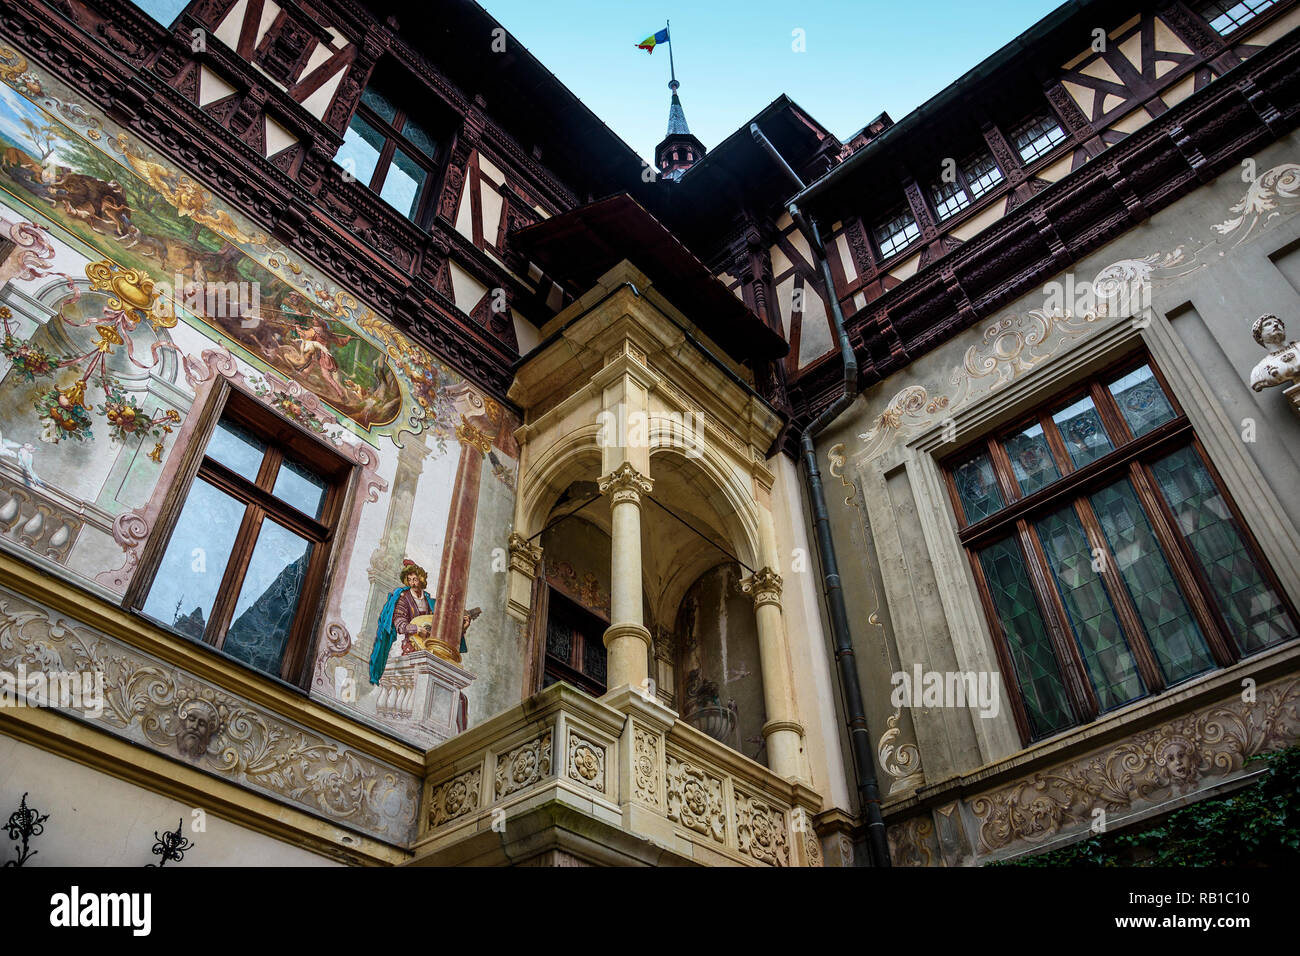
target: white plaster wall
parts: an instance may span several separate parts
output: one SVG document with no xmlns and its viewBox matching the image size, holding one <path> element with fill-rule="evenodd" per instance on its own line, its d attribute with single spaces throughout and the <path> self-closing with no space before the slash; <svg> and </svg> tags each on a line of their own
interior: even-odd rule
<svg viewBox="0 0 1300 956">
<path fill-rule="evenodd" d="M 183 819 L 185 834 L 194 844 L 180 866 L 338 866 L 334 861 L 219 818 L 208 812 L 203 820 L 204 832 L 192 831 L 195 808 L 5 736 L 0 736 L 0 817 L 5 818 L 18 807 L 24 792 L 28 792 L 28 805 L 50 815 L 43 834 L 33 839 L 30 847 L 39 852 L 25 865 L 36 867 L 144 866 L 159 859 L 151 853 L 155 833 L 173 829 Z M 0 846 L 0 855 L 5 863 L 16 856 L 7 839 Z"/>
<path fill-rule="evenodd" d="M 827 799 L 827 807 L 851 808 L 849 784 L 854 771 L 847 759 L 847 736 L 843 731 L 830 637 L 822 622 L 820 585 L 814 542 L 807 530 L 810 520 L 806 514 L 803 480 L 798 464 L 783 454 L 768 462 L 774 466 L 773 514 L 783 579 L 782 606 L 790 652 L 796 703 L 806 734 L 806 755 L 814 787 Z"/>
</svg>

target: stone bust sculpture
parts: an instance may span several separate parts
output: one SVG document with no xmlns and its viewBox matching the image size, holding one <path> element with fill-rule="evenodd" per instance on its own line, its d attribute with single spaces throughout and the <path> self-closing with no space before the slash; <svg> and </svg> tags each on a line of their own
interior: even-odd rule
<svg viewBox="0 0 1300 956">
<path fill-rule="evenodd" d="M 1253 323 L 1252 334 L 1258 344 L 1269 350 L 1269 354 L 1257 364 L 1250 376 L 1250 386 L 1255 391 L 1274 386 L 1300 384 L 1300 344 L 1294 341 L 1288 341 L 1283 322 L 1274 315 L 1263 315 Z"/>
</svg>

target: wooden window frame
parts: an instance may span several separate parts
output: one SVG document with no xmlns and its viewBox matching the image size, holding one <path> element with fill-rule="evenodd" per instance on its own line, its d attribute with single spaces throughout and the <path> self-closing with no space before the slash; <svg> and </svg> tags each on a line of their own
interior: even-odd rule
<svg viewBox="0 0 1300 956">
<path fill-rule="evenodd" d="M 942 179 L 933 180 L 925 193 L 936 222 L 945 224 L 976 206 L 992 194 L 1007 181 L 1006 176 L 988 148 L 971 154 L 961 163 L 957 164 L 954 170 L 956 178 L 955 184 L 966 198 L 966 203 L 946 214 L 941 214 L 939 210 L 940 203 L 936 199 L 937 188 L 942 184 Z M 971 181 L 966 168 L 986 156 L 992 160 L 993 166 L 998 172 L 998 180 L 976 195 L 971 186 Z"/>
<path fill-rule="evenodd" d="M 1221 32 L 1213 26 L 1214 18 L 1207 16 L 1207 9 L 1214 0 L 1189 0 L 1189 5 L 1193 13 L 1204 21 L 1212 32 L 1217 36 L 1225 39 L 1238 34 L 1248 26 L 1252 25 L 1258 26 L 1262 17 L 1266 17 L 1274 13 L 1277 8 L 1285 5 L 1286 0 L 1277 0 L 1261 10 L 1251 11 L 1251 15 L 1241 22 L 1229 16 L 1233 26 L 1226 32 Z M 1236 5 L 1234 2 L 1228 9 L 1220 11 L 1219 16 L 1227 16 Z"/>
<path fill-rule="evenodd" d="M 1160 369 L 1146 353 L 1138 353 L 1106 367 L 938 462 L 958 526 L 958 537 L 968 557 L 979 598 L 994 637 L 995 651 L 1023 743 L 1027 744 L 1065 731 L 1053 731 L 1034 737 L 1005 634 L 978 555 L 983 548 L 1009 536 L 1016 538 L 1060 673 L 1075 727 L 1095 721 L 1102 712 L 1060 594 L 1032 521 L 1064 508 L 1072 508 L 1094 553 L 1104 555 L 1102 579 L 1141 678 L 1145 693 L 1111 711 L 1154 697 L 1174 686 L 1166 682 L 1087 495 L 1124 478 L 1128 478 L 1181 594 L 1207 642 L 1216 669 L 1228 666 L 1247 656 L 1231 636 L 1220 603 L 1149 469 L 1152 461 L 1185 447 L 1193 447 L 1225 503 L 1264 580 L 1271 586 L 1294 623 L 1300 618 Z M 1107 385 L 1144 365 L 1149 368 L 1175 416 L 1135 438 Z M 1090 397 L 1114 449 L 1083 467 L 1075 467 L 1052 416 L 1085 396 Z M 1061 476 L 1036 492 L 1023 495 L 1002 442 L 1035 424 L 1039 425 Z M 968 524 L 954 478 L 956 468 L 980 454 L 988 454 L 1005 505 L 990 516 Z"/>
<path fill-rule="evenodd" d="M 594 624 L 605 624 L 602 618 L 563 593 L 552 585 L 546 585 L 547 593 L 545 616 L 542 627 L 541 640 L 542 665 L 541 672 L 543 686 L 548 675 L 564 681 L 595 697 L 601 697 L 607 690 L 608 674 L 604 683 L 582 671 L 585 646 L 589 638 L 580 631 L 571 632 L 573 640 L 569 662 L 564 662 L 548 653 L 547 644 L 551 611 L 558 604 L 566 610 L 591 619 Z M 603 640 L 603 631 L 593 639 Z"/>
<path fill-rule="evenodd" d="M 401 213 L 420 229 L 427 229 L 436 200 L 432 194 L 439 192 L 436 179 L 442 165 L 441 158 L 447 147 L 442 139 L 436 139 L 438 155 L 430 156 L 405 137 L 402 132 L 412 115 L 394 100 L 395 115 L 391 122 L 385 119 L 361 99 L 348 123 L 358 117 L 379 131 L 385 138 L 367 188 L 382 199 L 381 192 L 398 147 L 426 171 L 427 177 L 415 210 L 409 216 Z M 385 204 L 395 208 L 384 199 Z M 375 87 L 382 93 L 383 88 Z"/>
<path fill-rule="evenodd" d="M 277 674 L 231 659 L 257 672 L 306 689 L 310 673 L 310 651 L 318 638 L 330 570 L 333 565 L 342 516 L 355 484 L 356 467 L 302 429 L 223 380 L 212 393 L 184 456 L 180 471 L 165 497 L 159 522 L 147 542 L 138 570 L 124 599 L 124 607 L 175 634 L 172 626 L 143 614 L 144 607 L 193 484 L 201 478 L 246 507 L 230 553 L 225 556 L 225 570 L 201 640 L 185 635 L 185 639 L 221 652 L 263 519 L 270 520 L 311 541 L 312 552 L 305 571 L 298 604 Z M 222 420 L 236 424 L 267 444 L 257 476 L 253 481 L 207 455 L 207 447 Z M 317 519 L 274 497 L 272 490 L 281 465 L 287 457 L 311 469 L 328 483 Z"/>
<path fill-rule="evenodd" d="M 962 180 L 967 194 L 971 199 L 973 205 L 977 204 L 987 197 L 991 195 L 1007 182 L 1007 175 L 988 146 L 971 154 L 963 163 L 958 166 L 958 172 Z M 997 180 L 991 183 L 977 195 L 971 186 L 972 181 L 968 171 L 975 161 L 986 157 L 992 162 L 992 168 L 996 170 L 998 174 Z"/>
<path fill-rule="evenodd" d="M 919 242 L 922 237 L 920 224 L 908 204 L 895 207 L 888 213 L 877 218 L 869 229 L 871 241 L 881 263 L 902 255 Z M 895 246 L 892 252 L 885 253 L 879 234 L 881 226 L 905 214 L 910 221 L 910 225 L 889 236 L 885 241 L 892 241 L 895 236 L 904 234 L 911 228 L 916 230 L 916 234 L 906 241 L 903 245 Z"/>
<path fill-rule="evenodd" d="M 1032 114 L 1014 126 L 1007 137 L 1014 154 L 1025 169 L 1043 159 L 1054 154 L 1063 147 L 1071 145 L 1072 139 L 1065 124 L 1053 110 L 1043 110 Z M 1017 144 L 1018 137 L 1033 126 L 1045 121 L 1054 124 L 1061 137 L 1055 142 L 1049 144 L 1048 148 L 1030 157 L 1025 157 L 1023 148 Z"/>
</svg>

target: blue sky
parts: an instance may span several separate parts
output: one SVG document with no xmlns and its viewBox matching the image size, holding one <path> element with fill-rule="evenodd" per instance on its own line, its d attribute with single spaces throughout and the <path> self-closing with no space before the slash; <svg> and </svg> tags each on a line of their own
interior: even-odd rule
<svg viewBox="0 0 1300 956">
<path fill-rule="evenodd" d="M 647 54 L 635 45 L 671 20 L 681 99 L 692 131 L 708 148 L 714 146 L 783 92 L 789 95 L 835 135 L 846 138 L 884 110 L 898 120 L 1057 7 L 1061 0 L 999 0 L 978 4 L 970 0 L 672 0 L 656 5 L 615 0 L 479 0 L 480 4 L 643 158 L 649 159 L 667 129 L 669 58 L 666 46 Z M 162 22 L 169 24 L 186 0 L 135 0 Z M 802 31 L 803 52 L 795 52 L 796 31 Z"/>
<path fill-rule="evenodd" d="M 612 0 L 479 0 L 480 4 L 645 159 L 667 130 L 669 51 L 661 46 L 649 55 L 634 46 L 671 19 L 680 94 L 691 130 L 708 147 L 714 146 L 783 92 L 789 95 L 835 135 L 845 138 L 884 110 L 896 121 L 1057 7 L 1060 0 L 1005 0 L 976 4 L 968 0 L 914 0 L 902 3 L 873 0 L 671 0 L 657 5 Z M 795 29 L 802 30 L 807 51 L 797 54 L 792 48 Z"/>
</svg>

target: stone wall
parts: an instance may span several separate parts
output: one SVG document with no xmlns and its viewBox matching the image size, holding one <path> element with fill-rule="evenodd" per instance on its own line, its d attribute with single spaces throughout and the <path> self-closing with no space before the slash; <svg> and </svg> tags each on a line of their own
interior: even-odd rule
<svg viewBox="0 0 1300 956">
<path fill-rule="evenodd" d="M 1060 308 L 1050 284 L 926 355 L 865 393 L 819 440 L 831 516 L 889 819 L 922 793 L 930 804 L 958 795 L 970 851 L 943 851 L 957 861 L 1009 848 L 1031 830 L 1051 835 L 1078 823 L 1067 797 L 1039 788 L 1035 774 L 1078 776 L 1073 769 L 1039 767 L 1041 745 L 1023 746 L 1004 689 L 997 714 L 981 718 L 970 708 L 892 706 L 890 676 L 897 671 L 998 671 L 994 648 L 938 461 L 1116 360 L 1144 349 L 1163 374 L 1291 602 L 1300 597 L 1300 486 L 1293 479 L 1300 460 L 1300 425 L 1280 388 L 1251 391 L 1250 371 L 1266 354 L 1251 337 L 1252 321 L 1268 312 L 1292 321 L 1291 338 L 1300 330 L 1300 198 L 1300 138 L 1291 135 L 1120 237 L 1054 279 L 1059 290 L 1129 286 L 1144 289 L 1151 308 L 1138 318 L 1077 299 Z M 1102 723 L 1112 726 L 1112 750 L 1085 758 L 1106 768 L 1125 747 L 1152 756 L 1175 729 L 1126 730 L 1139 712 L 1171 705 L 1187 684 L 1052 738 L 1063 746 L 1076 746 Z M 901 855 L 920 862 L 938 861 L 937 836 L 956 803 L 948 802 L 945 812 L 891 831 Z M 968 795 L 965 782 L 984 768 L 1020 765 L 1022 773 L 996 792 Z M 1118 779 L 1116 805 L 1141 802 L 1171 784 L 1167 771 L 1150 769 L 1163 783 Z M 1284 745 L 1297 730 L 1285 722 L 1273 733 L 1248 732 L 1238 752 Z M 1268 653 L 1197 680 L 1256 676 Z M 1219 718 L 1206 711 L 1180 718 L 1212 732 Z M 1225 774 L 1233 769 L 1204 748 L 1195 759 Z M 1178 787 L 1209 786 L 1212 775 L 1200 770 Z"/>
</svg>

